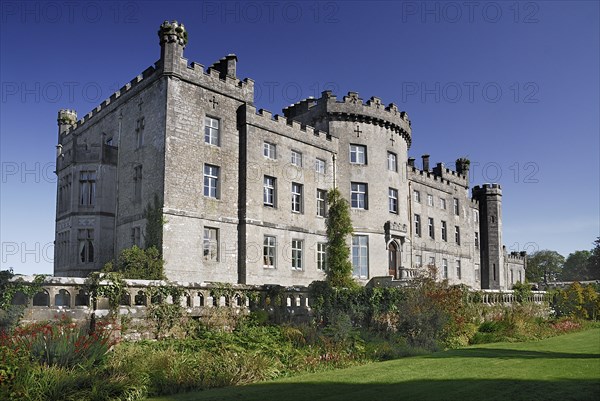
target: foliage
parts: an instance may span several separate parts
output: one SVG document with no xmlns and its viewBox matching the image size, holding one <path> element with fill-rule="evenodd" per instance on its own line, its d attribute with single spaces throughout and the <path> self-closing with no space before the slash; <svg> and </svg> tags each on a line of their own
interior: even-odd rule
<svg viewBox="0 0 600 401">
<path fill-rule="evenodd" d="M 560 276 L 562 267 L 565 261 L 564 257 L 555 251 L 545 250 L 541 250 L 536 252 L 535 252 L 527 259 L 526 276 L 527 281 L 535 283 L 554 281 Z"/>
<path fill-rule="evenodd" d="M 582 286 L 579 282 L 573 282 L 570 286 L 563 290 L 556 290 L 553 297 L 553 307 L 558 317 L 565 316 L 583 319 L 598 320 L 600 317 L 600 296 L 593 285 Z"/>
<path fill-rule="evenodd" d="M 146 249 L 141 249 L 136 246 L 122 250 L 115 265 L 112 261 L 108 263 L 103 268 L 103 272 L 118 272 L 122 274 L 124 278 L 131 279 L 160 280 L 164 279 L 164 261 L 161 256 L 159 250 L 153 246 Z"/>
<path fill-rule="evenodd" d="M 95 311 L 97 307 L 97 302 L 100 297 L 108 298 L 110 311 L 114 313 L 118 310 L 119 304 L 125 288 L 126 284 L 121 273 L 117 272 L 91 272 L 85 280 L 84 290 L 89 294 L 93 310 Z"/>
<path fill-rule="evenodd" d="M 98 322 L 94 333 L 90 335 L 84 327 L 79 327 L 63 315 L 58 321 L 44 323 L 36 323 L 16 328 L 10 336 L 5 336 L 3 345 L 17 350 L 23 349 L 28 351 L 30 359 L 44 366 L 72 367 L 77 365 L 88 367 L 99 364 L 105 357 L 108 351 L 115 343 L 111 339 L 112 327 L 111 323 Z"/>
<path fill-rule="evenodd" d="M 518 282 L 513 285 L 513 289 L 517 302 L 522 304 L 528 301 L 531 297 L 533 293 L 531 285 L 527 283 Z"/>
<path fill-rule="evenodd" d="M 12 269 L 8 270 L 0 270 L 0 309 L 5 310 L 9 309 L 12 304 L 12 300 L 17 293 L 21 293 L 25 296 L 27 300 L 30 300 L 34 295 L 42 290 L 42 284 L 46 276 L 42 275 L 35 275 L 33 283 L 25 283 L 21 277 L 11 281 L 14 276 Z"/>
<path fill-rule="evenodd" d="M 589 278 L 588 270 L 589 260 L 591 256 L 591 252 L 586 250 L 581 251 L 576 251 L 568 255 L 565 261 L 560 277 L 562 281 L 588 280 Z"/>
<path fill-rule="evenodd" d="M 352 277 L 352 265 L 350 261 L 350 251 L 346 241 L 348 237 L 353 231 L 348 202 L 342 196 L 337 188 L 333 188 L 328 193 L 328 212 L 326 220 L 327 234 L 327 263 L 328 267 L 327 274 L 327 280 L 330 285 L 334 287 L 345 287 L 350 288 L 356 286 L 356 284 Z"/>
<path fill-rule="evenodd" d="M 600 236 L 594 242 L 594 248 L 592 249 L 590 258 L 588 260 L 588 269 L 587 267 L 588 275 L 588 280 L 600 280 Z"/>
<path fill-rule="evenodd" d="M 162 251 L 162 245 L 163 227 L 166 222 L 163 215 L 162 204 L 157 194 L 155 194 L 153 200 L 154 204 L 152 205 L 148 203 L 144 211 L 144 216 L 147 222 L 146 227 L 145 244 L 148 249 L 153 248 L 157 249 L 160 255 Z"/>
<path fill-rule="evenodd" d="M 180 303 L 180 298 L 183 293 L 180 287 L 173 285 L 162 285 L 149 288 L 148 292 L 152 301 L 147 310 L 147 316 L 154 324 L 155 329 L 154 333 L 156 338 L 160 338 L 166 336 L 177 324 L 182 323 L 184 316 L 184 310 Z M 166 302 L 169 295 L 172 299 L 172 303 Z"/>
</svg>

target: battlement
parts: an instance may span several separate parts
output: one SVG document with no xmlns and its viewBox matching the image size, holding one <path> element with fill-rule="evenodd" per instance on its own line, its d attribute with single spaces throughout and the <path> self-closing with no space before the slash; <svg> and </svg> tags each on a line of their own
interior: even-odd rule
<svg viewBox="0 0 600 401">
<path fill-rule="evenodd" d="M 472 188 L 473 197 L 479 196 L 484 194 L 489 195 L 502 195 L 502 192 L 500 184 L 492 183 L 487 183 L 480 186 L 476 186 Z"/>
<path fill-rule="evenodd" d="M 509 262 L 510 261 L 517 262 L 521 262 L 521 263 L 525 261 L 527 256 L 527 255 L 525 251 L 518 252 L 514 251 L 509 253 L 505 253 L 505 258 L 507 258 Z"/>
<path fill-rule="evenodd" d="M 154 75 L 156 70 L 155 67 L 151 66 L 122 87 L 80 119 L 77 121 L 77 114 L 75 110 L 60 110 L 58 119 L 60 124 L 66 124 L 71 121 L 76 120 L 75 122 L 69 124 L 68 129 L 61 131 L 61 135 L 68 135 L 73 133 L 83 126 L 89 121 L 125 95 L 129 93 L 142 82 L 146 83 L 148 78 Z"/>
<path fill-rule="evenodd" d="M 246 78 L 242 80 L 236 78 L 235 64 L 237 61 L 237 56 L 233 55 L 228 55 L 221 59 L 206 70 L 203 65 L 193 61 L 189 66 L 186 59 L 182 57 L 181 62 L 185 64 L 186 68 L 182 70 L 182 74 L 181 78 L 192 83 L 211 88 L 217 91 L 240 97 L 249 102 L 253 102 L 254 90 L 254 82 L 251 78 Z"/>
<path fill-rule="evenodd" d="M 179 23 L 175 20 L 171 22 L 167 21 L 163 22 L 158 30 L 159 42 L 161 46 L 167 43 L 175 43 L 185 47 L 188 42 L 188 34 L 183 24 Z"/>
<path fill-rule="evenodd" d="M 467 188 L 469 187 L 468 176 L 464 175 L 445 167 L 443 163 L 438 163 L 431 171 L 429 168 L 429 155 L 422 155 L 423 163 L 423 169 L 418 169 L 415 165 L 415 158 L 411 157 L 408 160 L 407 167 L 408 165 L 408 171 L 413 173 L 414 175 L 418 174 L 419 176 L 433 180 L 435 182 L 439 181 L 439 182 L 447 185 L 454 184 Z"/>
<path fill-rule="evenodd" d="M 326 115 L 329 120 L 338 121 L 354 121 L 382 126 L 395 132 L 402 136 L 410 148 L 411 140 L 411 123 L 405 111 L 400 111 L 394 103 L 384 106 L 380 98 L 372 97 L 365 102 L 359 97 L 357 92 L 350 92 L 340 101 L 329 91 L 324 91 L 318 100 L 311 97 L 300 101 L 283 109 L 284 115 L 289 119 L 298 119 L 303 121 L 314 120 Z"/>
<path fill-rule="evenodd" d="M 284 116 L 278 115 L 274 115 L 269 111 L 262 109 L 257 111 L 255 107 L 251 105 L 246 105 L 246 122 L 251 125 L 287 136 L 291 138 L 311 143 L 318 146 L 331 148 L 333 142 L 338 140 L 326 132 L 318 130 L 311 126 L 303 124 L 294 120 L 290 120 Z"/>
</svg>

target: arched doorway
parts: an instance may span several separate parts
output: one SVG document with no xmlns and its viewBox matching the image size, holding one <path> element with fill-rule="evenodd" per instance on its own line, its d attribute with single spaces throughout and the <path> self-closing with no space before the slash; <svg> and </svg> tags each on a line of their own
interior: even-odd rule
<svg viewBox="0 0 600 401">
<path fill-rule="evenodd" d="M 398 261 L 400 260 L 399 255 L 399 246 L 395 241 L 391 241 L 388 246 L 389 273 L 394 279 L 398 279 Z"/>
</svg>

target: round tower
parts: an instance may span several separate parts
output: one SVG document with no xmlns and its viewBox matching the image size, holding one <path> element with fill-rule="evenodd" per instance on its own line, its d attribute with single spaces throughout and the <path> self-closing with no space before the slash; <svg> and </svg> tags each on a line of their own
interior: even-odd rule
<svg viewBox="0 0 600 401">
<path fill-rule="evenodd" d="M 375 96 L 364 102 L 356 92 L 350 92 L 339 101 L 330 91 L 324 91 L 320 99 L 306 99 L 283 110 L 287 120 L 295 120 L 323 131 L 338 139 L 339 146 L 336 163 L 336 185 L 345 199 L 350 202 L 354 233 L 352 241 L 354 275 L 364 282 L 376 276 L 400 276 L 401 267 L 405 264 L 408 249 L 405 244 L 410 226 L 408 209 L 407 153 L 411 143 L 411 126 L 407 113 L 399 110 L 395 104 L 384 105 L 380 99 Z"/>
</svg>

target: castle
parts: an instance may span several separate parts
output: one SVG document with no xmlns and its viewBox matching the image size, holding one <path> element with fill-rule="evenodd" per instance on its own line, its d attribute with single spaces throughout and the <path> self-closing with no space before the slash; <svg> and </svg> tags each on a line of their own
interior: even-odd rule
<svg viewBox="0 0 600 401">
<path fill-rule="evenodd" d="M 170 280 L 254 284 L 305 285 L 324 278 L 327 267 L 325 225 L 328 190 L 336 186 L 350 203 L 354 232 L 349 242 L 355 278 L 364 284 L 379 276 L 403 282 L 434 265 L 439 277 L 477 289 L 510 289 L 517 281 L 524 281 L 525 254 L 507 253 L 502 245 L 501 187 L 495 183 L 474 187 L 469 195 L 469 160 L 457 159 L 456 172 L 439 163 L 431 168 L 427 154 L 422 157 L 422 169 L 407 155 L 412 141 L 411 123 L 406 112 L 373 96 L 365 102 L 354 91 L 340 99 L 326 90 L 319 99 L 310 98 L 285 108 L 282 116 L 255 109 L 253 80 L 236 78 L 237 56 L 228 55 L 207 68 L 182 57 L 188 36 L 184 25 L 166 21 L 159 27 L 160 59 L 78 121 L 74 110 L 60 110 L 58 114 L 56 237 L 54 275 L 82 277 L 101 268 L 124 248 L 147 245 L 151 235 L 157 237 L 155 224 L 150 228 L 148 210 L 162 211 L 162 224 L 158 224 L 166 275 Z"/>
</svg>

